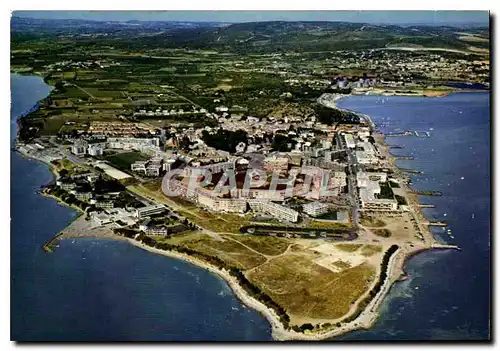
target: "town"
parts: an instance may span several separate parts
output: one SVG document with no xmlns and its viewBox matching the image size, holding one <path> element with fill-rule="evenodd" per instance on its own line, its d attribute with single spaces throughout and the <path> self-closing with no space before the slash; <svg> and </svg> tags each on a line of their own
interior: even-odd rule
<svg viewBox="0 0 500 351">
<path fill-rule="evenodd" d="M 95 227 L 106 226 L 114 230 L 125 229 L 148 235 L 171 235 L 188 229 L 187 220 L 163 203 L 151 200 L 131 190 L 139 184 L 161 183 L 162 178 L 168 179 L 168 186 L 175 198 L 182 199 L 212 213 L 252 214 L 255 219 L 305 227 L 321 223 L 327 228 L 330 222 L 334 227 L 339 223 L 357 228 L 359 224 L 359 213 L 370 216 L 376 213 L 389 213 L 402 216 L 410 210 L 403 184 L 407 179 L 396 174 L 387 150 L 377 144 L 371 120 L 363 116 L 351 124 L 330 125 L 314 121 L 314 117 L 304 122 L 294 118 L 270 119 L 249 116 L 245 118 L 218 118 L 219 127 L 185 127 L 156 128 L 146 123 L 108 122 L 93 122 L 85 126 L 65 125 L 57 136 L 41 137 L 30 143 L 18 143 L 18 151 L 51 164 L 57 171 L 58 176 L 55 182 L 45 187 L 43 191 L 83 210 Z M 332 108 L 339 95 L 324 94 L 317 101 Z M 225 150 L 215 148 L 225 133 L 232 136 L 222 139 Z M 168 215 L 162 223 L 155 217 Z M 232 186 L 225 185 L 230 179 L 234 179 Z M 226 144 L 234 138 L 233 145 Z"/>
<path fill-rule="evenodd" d="M 221 276 L 244 303 L 261 312 L 270 321 L 275 339 L 324 339 L 373 326 L 386 293 L 404 274 L 404 261 L 417 252 L 430 249 L 458 249 L 435 238 L 429 227 L 436 227 L 452 237 L 445 221 L 426 219 L 420 208 L 435 206 L 419 202 L 419 196 L 441 196 L 439 189 L 411 189 L 411 175 L 421 171 L 396 167 L 396 159 L 412 160 L 414 153 L 393 154 L 386 138 L 417 138 L 420 143 L 431 141 L 439 134 L 424 124 L 416 130 L 395 129 L 385 135 L 369 116 L 341 108 L 343 99 L 372 99 L 381 104 L 400 95 L 424 101 L 457 92 L 487 92 L 490 85 L 489 33 L 486 27 L 459 31 L 450 27 L 392 27 L 336 22 L 276 22 L 220 24 L 203 23 L 192 27 L 165 27 L 165 23 L 126 25 L 119 23 L 70 23 L 72 34 L 57 29 L 52 31 L 41 22 L 13 19 L 11 72 L 40 75 L 52 89 L 49 95 L 19 117 L 15 151 L 49 165 L 55 178 L 41 187 L 40 193 L 73 208 L 79 215 L 42 247 L 48 253 L 67 239 L 94 238 L 120 240 L 154 253 L 186 261 Z M 44 35 L 34 35 L 33 26 Z M 31 35 L 22 30 L 28 25 Z"/>
</svg>

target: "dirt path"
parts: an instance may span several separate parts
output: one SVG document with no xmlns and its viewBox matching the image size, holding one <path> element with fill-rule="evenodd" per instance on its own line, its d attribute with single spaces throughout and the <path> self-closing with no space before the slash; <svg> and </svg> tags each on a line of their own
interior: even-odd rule
<svg viewBox="0 0 500 351">
<path fill-rule="evenodd" d="M 262 253 L 252 248 L 237 240 L 233 238 L 227 237 L 226 237 L 227 239 L 238 243 L 249 250 L 266 258 L 266 262 L 271 258 L 276 256 L 269 256 Z"/>
<path fill-rule="evenodd" d="M 88 96 L 95 99 L 96 97 L 89 92 L 83 88 L 75 84 L 73 85 L 76 87 L 88 95 L 90 95 Z"/>
</svg>

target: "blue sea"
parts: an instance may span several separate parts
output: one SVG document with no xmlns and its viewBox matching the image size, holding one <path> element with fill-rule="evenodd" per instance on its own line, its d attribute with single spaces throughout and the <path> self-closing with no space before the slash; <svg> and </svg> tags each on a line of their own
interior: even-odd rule
<svg viewBox="0 0 500 351">
<path fill-rule="evenodd" d="M 422 210 L 428 219 L 447 221 L 452 236 L 439 228 L 433 231 L 442 242 L 458 245 L 462 251 L 428 251 L 411 258 L 405 267 L 410 279 L 396 284 L 384 304 L 380 321 L 369 331 L 354 332 L 341 339 L 349 340 L 484 340 L 490 337 L 490 234 L 490 199 L 491 195 L 490 172 L 490 102 L 488 93 L 457 93 L 441 98 L 359 96 L 348 97 L 337 102 L 339 107 L 370 115 L 378 128 L 385 133 L 408 131 L 429 131 L 431 138 L 401 137 L 385 138 L 388 145 L 401 145 L 404 149 L 391 149 L 392 154 L 413 156 L 415 160 L 397 160 L 398 167 L 419 170 L 425 173 L 411 176 L 412 188 L 420 190 L 437 190 L 443 192 L 441 197 L 420 196 L 421 203 L 433 204 L 437 207 Z"/>
<path fill-rule="evenodd" d="M 223 280 L 190 264 L 147 252 L 123 242 L 92 239 L 64 240 L 53 253 L 47 254 L 41 248 L 43 243 L 65 227 L 77 214 L 73 211 L 35 193 L 43 185 L 53 178 L 45 165 L 11 152 L 11 339 L 21 341 L 122 341 L 212 340 L 251 341 L 271 340 L 270 327 L 266 320 L 256 312 L 242 306 Z M 490 141 L 489 96 L 485 94 L 456 94 L 443 98 L 384 98 L 384 103 L 377 97 L 353 97 L 339 101 L 339 106 L 371 115 L 384 131 L 399 129 L 433 130 L 429 139 L 395 138 L 387 141 L 406 147 L 396 152 L 415 155 L 415 161 L 398 161 L 402 167 L 424 170 L 425 174 L 412 177 L 416 188 L 443 191 L 443 197 L 425 197 L 423 201 L 436 204 L 436 208 L 425 212 L 429 217 L 449 222 L 454 240 L 442 232 L 438 233 L 441 240 L 461 246 L 462 251 L 425 252 L 411 259 L 406 268 L 411 279 L 395 285 L 383 306 L 381 318 L 373 329 L 343 336 L 341 340 L 386 340 L 485 339 L 489 337 L 490 276 Z M 15 119 L 51 91 L 39 77 L 11 75 L 12 100 L 11 133 L 14 139 L 16 128 Z"/>
<path fill-rule="evenodd" d="M 50 182 L 52 176 L 45 164 L 25 158 L 15 152 L 11 152 L 11 339 L 18 341 L 140 341 L 219 340 L 224 341 L 271 340 L 271 329 L 266 320 L 255 311 L 242 306 L 222 279 L 187 263 L 147 252 L 124 242 L 92 239 L 64 240 L 53 253 L 44 253 L 42 244 L 60 231 L 77 215 L 74 211 L 36 193 L 42 184 Z M 15 119 L 49 93 L 50 89 L 39 77 L 11 75 L 12 101 L 11 134 L 14 139 L 16 128 Z"/>
</svg>

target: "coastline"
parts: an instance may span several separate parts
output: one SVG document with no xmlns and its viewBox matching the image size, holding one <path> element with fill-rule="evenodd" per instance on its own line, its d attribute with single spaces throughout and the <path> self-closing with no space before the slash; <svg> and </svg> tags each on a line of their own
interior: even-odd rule
<svg viewBox="0 0 500 351">
<path fill-rule="evenodd" d="M 320 340 L 333 338 L 359 329 L 368 329 L 375 324 L 379 316 L 379 311 L 382 304 L 394 283 L 404 275 L 404 266 L 409 258 L 422 251 L 438 248 L 434 246 L 433 234 L 428 231 L 433 240 L 430 245 L 423 245 L 411 249 L 407 247 L 399 248 L 390 258 L 386 271 L 387 277 L 384 281 L 379 293 L 375 295 L 365 308 L 353 321 L 346 323 L 339 327 L 322 332 L 306 333 L 299 333 L 292 330 L 286 330 L 280 321 L 275 311 L 249 295 L 227 271 L 219 269 L 199 259 L 180 253 L 162 250 L 151 247 L 132 239 L 126 239 L 115 235 L 107 237 L 116 240 L 127 240 L 130 244 L 148 251 L 188 262 L 198 267 L 205 269 L 226 281 L 235 295 L 243 304 L 256 310 L 264 316 L 271 326 L 273 339 L 278 340 Z M 62 204 L 82 212 L 72 220 L 67 226 L 80 217 L 83 212 L 78 208 L 70 205 L 51 195 L 43 194 L 43 196 L 52 197 Z M 48 163 L 42 160 L 23 153 L 15 149 L 27 158 L 32 158 L 45 164 L 53 175 L 56 175 L 54 168 Z M 412 206 L 419 203 L 416 194 L 411 200 Z M 425 219 L 424 215 L 418 206 L 416 206 L 416 213 Z M 64 228 L 56 237 L 79 237 L 77 236 L 60 235 L 64 232 Z M 375 128 L 375 125 L 370 117 L 351 111 L 368 118 L 370 124 Z M 452 248 L 445 245 L 441 248 Z M 394 159 L 392 155 L 391 160 L 394 164 Z M 384 136 L 384 145 L 387 146 Z"/>
<path fill-rule="evenodd" d="M 412 250 L 405 248 L 399 248 L 390 258 L 386 273 L 387 277 L 384 282 L 379 293 L 375 296 L 358 316 L 357 318 L 339 327 L 322 332 L 300 333 L 290 330 L 285 329 L 274 310 L 266 306 L 261 302 L 249 295 L 227 271 L 216 267 L 206 262 L 191 256 L 173 251 L 161 250 L 144 244 L 133 239 L 125 238 L 130 244 L 147 251 L 157 254 L 184 261 L 208 271 L 222 279 L 227 283 L 239 301 L 243 304 L 255 310 L 265 317 L 270 324 L 272 332 L 273 340 L 282 341 L 298 340 L 303 341 L 317 341 L 334 338 L 351 332 L 357 330 L 370 328 L 375 324 L 379 317 L 379 311 L 382 304 L 395 282 L 400 281 L 405 276 L 404 271 L 404 266 L 409 258 L 421 252 L 441 248 L 439 247 L 417 247 Z M 454 247 L 442 246 L 446 249 Z"/>
</svg>

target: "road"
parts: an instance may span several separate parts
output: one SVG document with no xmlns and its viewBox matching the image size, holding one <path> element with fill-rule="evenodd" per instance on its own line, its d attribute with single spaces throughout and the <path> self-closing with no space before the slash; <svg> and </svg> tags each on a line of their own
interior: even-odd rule
<svg viewBox="0 0 500 351">
<path fill-rule="evenodd" d="M 88 95 L 89 95 L 89 97 L 94 98 L 96 97 L 89 92 L 83 88 L 75 84 L 72 84 L 76 87 Z"/>
<path fill-rule="evenodd" d="M 357 182 L 356 177 L 357 167 L 355 166 L 357 163 L 356 157 L 354 152 L 351 148 L 347 150 L 348 166 L 348 175 L 347 179 L 349 196 L 351 207 L 351 214 L 353 222 L 354 227 L 357 228 L 359 227 L 359 218 L 358 203 L 359 195 L 357 189 Z M 345 141 L 341 140 L 343 146 L 345 147 Z"/>
<path fill-rule="evenodd" d="M 81 165 L 86 164 L 87 160 L 84 158 L 75 155 L 71 153 L 71 151 L 60 144 L 56 142 L 56 136 L 52 136 L 47 139 L 48 138 L 38 139 L 34 141 L 41 143 L 42 145 L 48 141 L 49 143 L 57 149 L 61 156 L 66 158 L 70 161 L 76 164 Z"/>
</svg>

